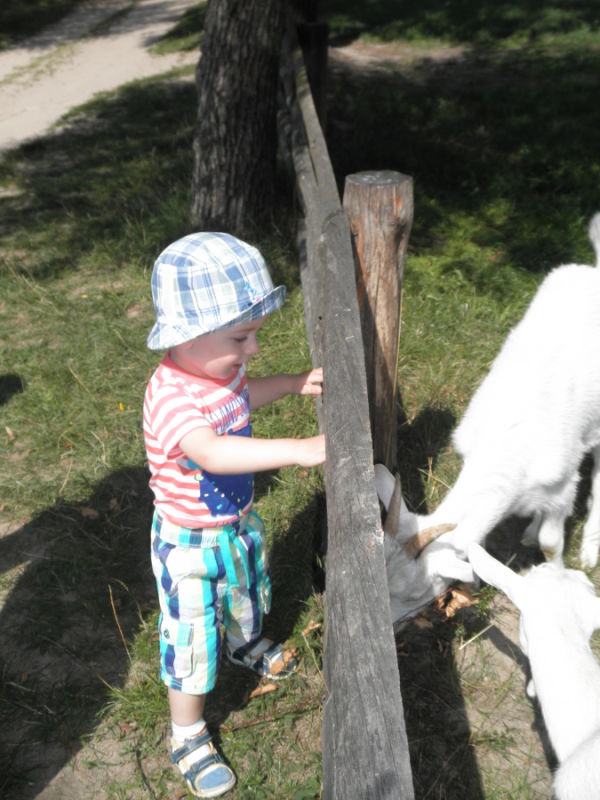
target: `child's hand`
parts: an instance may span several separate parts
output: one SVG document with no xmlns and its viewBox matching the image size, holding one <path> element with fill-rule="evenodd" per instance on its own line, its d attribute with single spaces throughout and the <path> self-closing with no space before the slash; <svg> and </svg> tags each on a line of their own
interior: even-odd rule
<svg viewBox="0 0 600 800">
<path fill-rule="evenodd" d="M 302 395 L 322 395 L 323 373 L 322 366 L 294 376 L 298 382 L 298 387 L 296 393 Z"/>
<path fill-rule="evenodd" d="M 308 467 L 312 467 L 317 466 L 325 462 L 326 458 L 325 447 L 325 435 L 321 434 L 316 436 L 298 440 L 296 440 L 298 447 L 298 453 L 296 462 L 299 466 Z"/>
</svg>

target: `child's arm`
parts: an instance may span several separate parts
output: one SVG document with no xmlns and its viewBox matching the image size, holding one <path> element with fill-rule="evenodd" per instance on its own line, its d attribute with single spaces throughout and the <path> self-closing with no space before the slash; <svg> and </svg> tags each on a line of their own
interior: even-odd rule
<svg viewBox="0 0 600 800">
<path fill-rule="evenodd" d="M 193 461 L 201 468 L 216 474 L 229 474 L 246 473 L 275 469 L 285 466 L 298 465 L 306 467 L 316 466 L 325 462 L 325 436 L 321 435 L 302 439 L 266 439 L 227 435 L 217 435 L 210 427 L 201 427 L 184 436 L 179 445 L 187 457 Z"/>
<path fill-rule="evenodd" d="M 248 386 L 251 410 L 275 401 L 289 394 L 308 395 L 320 395 L 322 392 L 323 372 L 322 368 L 316 368 L 300 374 L 282 374 L 268 377 L 248 378 Z"/>
</svg>

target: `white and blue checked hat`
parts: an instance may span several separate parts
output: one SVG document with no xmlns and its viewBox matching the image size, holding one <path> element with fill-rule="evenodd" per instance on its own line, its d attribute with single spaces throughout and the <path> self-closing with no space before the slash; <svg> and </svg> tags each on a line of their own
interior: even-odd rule
<svg viewBox="0 0 600 800">
<path fill-rule="evenodd" d="M 285 301 L 285 286 L 274 287 L 263 257 L 257 249 L 226 233 L 201 232 L 188 235 L 169 245 L 156 260 L 152 276 L 152 293 L 157 320 L 148 337 L 147 344 L 151 350 L 161 350 L 181 344 L 204 334 L 263 317 L 280 308 Z"/>
</svg>

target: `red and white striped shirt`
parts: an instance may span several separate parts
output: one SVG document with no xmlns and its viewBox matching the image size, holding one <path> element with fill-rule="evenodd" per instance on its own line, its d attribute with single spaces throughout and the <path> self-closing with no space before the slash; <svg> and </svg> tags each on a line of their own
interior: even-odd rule
<svg viewBox="0 0 600 800">
<path fill-rule="evenodd" d="M 206 379 L 181 370 L 167 354 L 149 381 L 144 398 L 143 424 L 146 449 L 151 476 L 150 485 L 154 493 L 156 509 L 174 524 L 190 528 L 213 527 L 230 523 L 249 511 L 252 504 L 253 475 L 215 475 L 202 469 L 185 455 L 179 446 L 182 438 L 199 427 L 209 426 L 219 435 L 250 435 L 250 412 L 246 371 L 243 365 L 233 378 L 222 381 Z"/>
</svg>

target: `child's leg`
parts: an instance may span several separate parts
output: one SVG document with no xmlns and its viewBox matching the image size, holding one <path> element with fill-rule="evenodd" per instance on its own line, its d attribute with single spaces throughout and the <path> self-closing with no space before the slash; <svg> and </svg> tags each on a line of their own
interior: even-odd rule
<svg viewBox="0 0 600 800">
<path fill-rule="evenodd" d="M 191 792 L 196 796 L 202 798 L 217 797 L 225 793 L 235 785 L 235 777 L 232 771 L 217 752 L 212 741 L 203 717 L 205 695 L 192 695 L 170 688 L 168 692 L 172 720 L 171 739 L 171 760 L 178 767 L 185 779 Z"/>
<path fill-rule="evenodd" d="M 235 784 L 235 776 L 215 749 L 203 718 L 205 695 L 214 687 L 221 650 L 220 617 L 220 599 L 225 589 L 224 575 L 212 549 L 200 547 L 179 547 L 164 541 L 156 534 L 153 539 L 152 561 L 161 607 L 160 631 L 161 677 L 167 686 L 172 718 L 171 741 L 171 759 L 183 775 L 191 792 L 197 797 L 208 798 L 221 796 Z"/>
<path fill-rule="evenodd" d="M 169 688 L 168 695 L 172 722 L 178 726 L 189 726 L 203 718 L 206 695 L 191 695 Z"/>
</svg>

